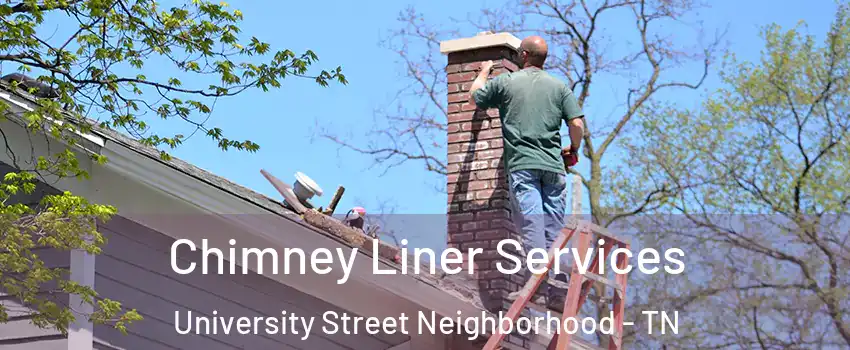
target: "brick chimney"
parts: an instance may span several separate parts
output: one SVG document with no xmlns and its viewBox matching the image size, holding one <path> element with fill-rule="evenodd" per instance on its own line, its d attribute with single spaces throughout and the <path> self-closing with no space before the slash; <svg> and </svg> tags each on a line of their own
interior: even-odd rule
<svg viewBox="0 0 850 350">
<path fill-rule="evenodd" d="M 481 62 L 489 60 L 495 61 L 491 78 L 499 74 L 518 70 L 516 59 L 520 40 L 509 33 L 482 33 L 477 36 L 441 42 L 441 52 L 447 55 L 448 129 L 447 183 L 448 201 L 448 246 L 458 248 L 465 252 L 470 248 L 482 248 L 485 252 L 475 257 L 478 285 L 482 303 L 493 312 L 506 309 L 506 295 L 518 289 L 523 280 L 521 275 L 504 275 L 495 268 L 498 261 L 510 262 L 497 254 L 496 247 L 500 240 L 511 238 L 519 240 L 516 229 L 511 219 L 511 204 L 502 160 L 503 146 L 501 124 L 497 110 L 481 111 L 468 102 L 469 89 L 478 73 Z"/>
</svg>

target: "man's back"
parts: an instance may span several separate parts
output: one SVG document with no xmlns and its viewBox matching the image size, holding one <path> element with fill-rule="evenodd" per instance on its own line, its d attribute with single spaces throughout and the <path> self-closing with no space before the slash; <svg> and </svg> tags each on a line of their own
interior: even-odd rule
<svg viewBox="0 0 850 350">
<path fill-rule="evenodd" d="M 485 86 L 475 91 L 473 96 L 477 105 L 481 108 L 499 108 L 505 145 L 506 167 L 509 172 L 533 169 L 564 173 L 561 155 L 561 141 L 560 130 L 562 120 L 568 120 L 583 116 L 571 90 L 560 80 L 540 69 L 531 67 L 515 72 L 503 74 L 487 82 Z"/>
</svg>

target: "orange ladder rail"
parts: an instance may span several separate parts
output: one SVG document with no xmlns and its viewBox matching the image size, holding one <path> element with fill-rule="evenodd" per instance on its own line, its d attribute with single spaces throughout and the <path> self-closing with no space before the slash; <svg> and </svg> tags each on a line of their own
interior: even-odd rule
<svg viewBox="0 0 850 350">
<path fill-rule="evenodd" d="M 609 342 L 608 350 L 621 350 L 626 296 L 627 274 L 616 274 L 615 280 L 611 281 L 599 273 L 603 263 L 615 248 L 630 249 L 630 244 L 624 239 L 615 236 L 607 230 L 591 223 L 576 223 L 574 228 L 565 227 L 550 249 L 549 260 L 543 273 L 533 274 L 520 291 L 519 295 L 509 309 L 503 321 L 514 323 L 532 299 L 557 259 L 557 251 L 565 247 L 571 238 L 578 234 L 576 245 L 579 261 L 585 261 L 588 249 L 591 245 L 593 236 L 597 235 L 604 240 L 601 252 L 598 248 L 588 266 L 588 270 L 584 275 L 580 272 L 577 265 L 573 264 L 568 286 L 567 293 L 559 330 L 551 339 L 548 348 L 554 350 L 568 350 L 573 336 L 567 332 L 561 333 L 567 320 L 578 315 L 581 307 L 585 302 L 593 283 L 602 283 L 613 290 L 613 309 L 614 329 Z M 491 335 L 482 350 L 496 350 L 507 335 L 499 331 Z M 617 257 L 616 263 L 619 270 L 625 269 L 628 263 L 627 255 L 622 254 Z"/>
</svg>

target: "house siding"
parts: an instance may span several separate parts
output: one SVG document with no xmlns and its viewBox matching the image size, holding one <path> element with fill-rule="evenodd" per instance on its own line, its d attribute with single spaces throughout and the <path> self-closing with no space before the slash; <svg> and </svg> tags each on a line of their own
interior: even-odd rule
<svg viewBox="0 0 850 350">
<path fill-rule="evenodd" d="M 0 303 L 5 307 L 9 317 L 8 322 L 0 324 L 0 349 L 13 349 L 17 350 L 34 349 L 42 350 L 67 349 L 67 338 L 54 328 L 41 328 L 31 323 L 31 315 L 32 309 L 22 303 L 16 298 L 0 290 Z M 31 250 L 44 262 L 46 267 L 55 268 L 70 268 L 70 253 L 50 248 L 38 248 Z M 44 298 L 49 298 L 60 305 L 68 303 L 68 296 L 64 294 L 40 294 Z M 40 290 L 47 291 L 55 288 L 55 283 L 50 283 L 43 286 Z"/>
<path fill-rule="evenodd" d="M 329 310 L 344 311 L 335 306 L 257 274 L 218 275 L 194 273 L 182 276 L 172 270 L 170 252 L 174 239 L 121 217 L 117 217 L 99 227 L 108 240 L 103 253 L 95 258 L 95 288 L 101 296 L 121 302 L 125 308 L 136 309 L 145 319 L 131 324 L 127 336 L 108 326 L 95 326 L 94 336 L 97 349 L 202 349 L 207 350 L 230 349 L 385 349 L 404 340 L 398 336 L 368 335 L 363 328 L 355 335 L 328 335 L 321 331 L 321 314 Z M 175 311 L 180 311 L 180 329 L 186 329 L 186 311 L 211 317 L 214 309 L 218 316 L 252 317 L 259 316 L 280 316 L 282 310 L 301 316 L 316 316 L 310 336 L 302 341 L 303 331 L 298 327 L 300 334 L 242 335 L 232 331 L 229 335 L 220 334 L 202 335 L 180 335 L 175 329 Z M 191 262 L 201 265 L 201 253 L 183 249 L 178 253 L 180 267 L 186 267 Z"/>
</svg>

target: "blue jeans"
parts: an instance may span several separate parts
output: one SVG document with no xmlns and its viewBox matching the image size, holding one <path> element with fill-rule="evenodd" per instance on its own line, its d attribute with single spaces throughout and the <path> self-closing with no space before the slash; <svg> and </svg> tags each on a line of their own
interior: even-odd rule
<svg viewBox="0 0 850 350">
<path fill-rule="evenodd" d="M 517 225 L 521 231 L 523 248 L 525 257 L 532 248 L 541 248 L 549 252 L 555 240 L 565 225 L 567 188 L 565 174 L 541 170 L 521 170 L 510 173 L 509 178 L 509 184 L 516 211 L 521 215 L 516 216 Z M 554 265 L 549 276 L 566 282 L 566 271 L 562 267 L 559 276 L 554 276 Z M 548 287 L 549 297 L 562 296 L 561 293 L 554 295 L 557 291 Z M 541 290 L 546 290 L 546 284 L 541 284 Z"/>
</svg>

